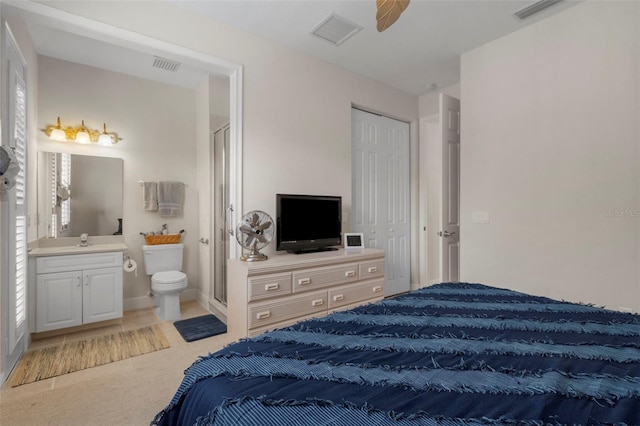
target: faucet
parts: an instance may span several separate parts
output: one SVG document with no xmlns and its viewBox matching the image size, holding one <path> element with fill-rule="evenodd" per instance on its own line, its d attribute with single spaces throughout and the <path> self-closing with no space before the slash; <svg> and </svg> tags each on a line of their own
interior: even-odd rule
<svg viewBox="0 0 640 426">
<path fill-rule="evenodd" d="M 86 233 L 82 233 L 80 236 L 80 242 L 79 246 L 82 247 L 86 247 L 89 245 L 88 242 L 88 234 Z"/>
</svg>

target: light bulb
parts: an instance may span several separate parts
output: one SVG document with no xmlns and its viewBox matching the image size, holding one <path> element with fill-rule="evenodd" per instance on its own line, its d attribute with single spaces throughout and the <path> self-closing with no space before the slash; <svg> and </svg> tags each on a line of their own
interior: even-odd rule
<svg viewBox="0 0 640 426">
<path fill-rule="evenodd" d="M 76 135 L 75 142 L 78 143 L 83 144 L 87 144 L 91 143 L 90 136 L 84 124 L 84 120 L 83 119 L 81 129 Z"/>
</svg>

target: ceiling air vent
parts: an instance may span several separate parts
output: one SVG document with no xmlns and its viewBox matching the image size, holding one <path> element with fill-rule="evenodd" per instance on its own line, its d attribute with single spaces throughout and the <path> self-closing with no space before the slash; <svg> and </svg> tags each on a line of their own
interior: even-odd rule
<svg viewBox="0 0 640 426">
<path fill-rule="evenodd" d="M 527 18 L 545 9 L 563 1 L 564 0 L 540 0 L 514 13 L 518 18 L 523 19 Z"/>
<path fill-rule="evenodd" d="M 343 18 L 332 13 L 328 16 L 320 23 L 312 29 L 311 34 L 316 36 L 337 46 L 341 44 L 361 30 L 363 28 Z"/>
<path fill-rule="evenodd" d="M 160 57 L 155 56 L 154 58 L 153 67 L 172 72 L 176 72 L 180 66 L 182 64 L 175 61 Z"/>
</svg>

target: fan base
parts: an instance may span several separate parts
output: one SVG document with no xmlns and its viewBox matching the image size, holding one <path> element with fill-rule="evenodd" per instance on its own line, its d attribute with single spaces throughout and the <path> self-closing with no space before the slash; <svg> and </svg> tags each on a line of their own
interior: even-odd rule
<svg viewBox="0 0 640 426">
<path fill-rule="evenodd" d="M 252 252 L 248 254 L 240 256 L 240 260 L 250 262 L 259 261 L 263 261 L 268 259 L 268 256 L 256 251 L 257 252 Z"/>
</svg>

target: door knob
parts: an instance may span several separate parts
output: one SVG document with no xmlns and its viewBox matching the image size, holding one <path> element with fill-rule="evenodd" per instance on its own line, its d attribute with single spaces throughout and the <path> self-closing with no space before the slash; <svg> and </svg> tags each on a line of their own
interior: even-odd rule
<svg viewBox="0 0 640 426">
<path fill-rule="evenodd" d="M 454 231 L 450 232 L 446 230 L 444 231 L 439 231 L 437 234 L 438 236 L 443 237 L 449 237 L 454 235 L 457 233 Z"/>
<path fill-rule="evenodd" d="M 204 238 L 200 238 L 199 241 L 200 242 L 206 245 L 210 244 L 209 243 L 209 240 Z"/>
</svg>

